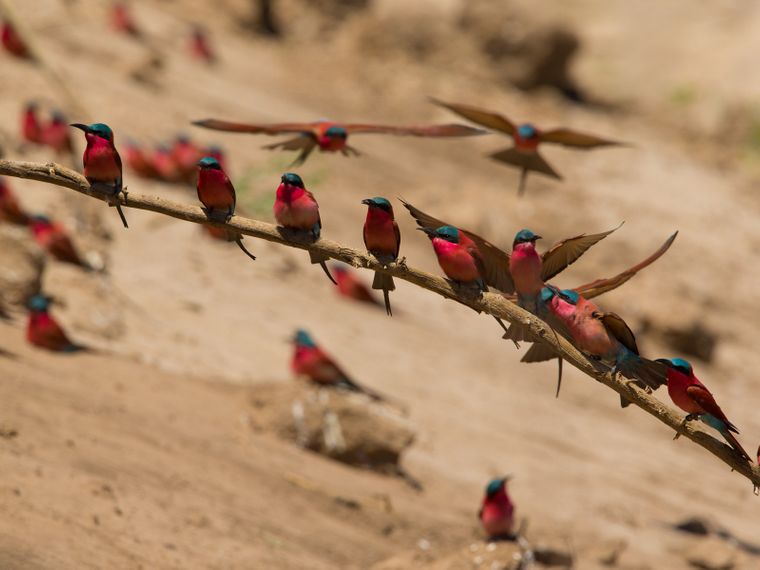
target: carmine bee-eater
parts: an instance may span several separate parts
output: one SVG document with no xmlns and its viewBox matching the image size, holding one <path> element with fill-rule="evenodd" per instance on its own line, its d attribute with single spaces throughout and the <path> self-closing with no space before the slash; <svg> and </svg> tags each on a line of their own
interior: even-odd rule
<svg viewBox="0 0 760 570">
<path fill-rule="evenodd" d="M 113 29 L 118 32 L 135 37 L 139 37 L 141 33 L 135 21 L 128 5 L 125 2 L 117 1 L 112 4 L 110 17 L 112 30 Z"/>
<path fill-rule="evenodd" d="M 469 136 L 486 134 L 483 130 L 457 124 L 448 124 L 417 126 L 389 126 L 365 124 L 346 124 L 323 120 L 314 122 L 300 123 L 249 124 L 215 119 L 207 119 L 193 122 L 194 125 L 215 130 L 234 132 L 260 134 L 275 136 L 285 134 L 297 134 L 295 138 L 264 146 L 265 149 L 280 149 L 301 152 L 291 166 L 301 165 L 316 147 L 323 152 L 341 152 L 344 156 L 359 155 L 358 151 L 347 144 L 349 134 L 386 134 L 402 136 L 433 137 L 432 138 Z"/>
<path fill-rule="evenodd" d="M 475 285 L 480 292 L 489 292 L 485 277 L 486 273 L 481 254 L 476 243 L 456 227 L 450 226 L 442 226 L 435 229 L 425 227 L 417 228 L 427 234 L 435 251 L 439 265 L 449 279 L 458 285 Z M 502 320 L 495 316 L 493 317 L 505 332 L 505 338 L 508 331 Z"/>
<path fill-rule="evenodd" d="M 397 261 L 399 253 L 401 239 L 399 227 L 395 220 L 392 206 L 387 199 L 380 197 L 364 199 L 362 203 L 368 206 L 368 210 L 363 229 L 363 236 L 365 247 L 379 262 L 385 265 Z M 382 290 L 387 314 L 392 317 L 392 311 L 388 292 L 395 290 L 395 284 L 392 276 L 381 272 L 375 272 L 374 280 L 372 285 L 373 289 Z"/>
<path fill-rule="evenodd" d="M 191 56 L 208 64 L 212 64 L 217 60 L 216 55 L 210 44 L 210 41 L 206 30 L 198 26 L 195 26 L 192 31 L 189 48 Z"/>
<path fill-rule="evenodd" d="M 212 157 L 203 157 L 198 163 L 198 170 L 197 191 L 198 197 L 204 207 L 204 211 L 209 219 L 219 222 L 226 222 L 234 215 L 236 203 L 236 195 L 234 187 L 229 178 L 223 170 L 216 159 Z M 253 260 L 257 259 L 252 253 L 248 251 L 242 243 L 243 235 L 236 232 L 229 232 L 230 241 L 234 240 L 240 249 Z"/>
<path fill-rule="evenodd" d="M 375 306 L 382 306 L 378 299 L 374 296 L 369 288 L 356 276 L 354 272 L 344 265 L 333 265 L 332 272 L 337 282 L 337 292 L 342 296 L 346 298 Z"/>
<path fill-rule="evenodd" d="M 0 41 L 7 52 L 16 57 L 24 59 L 31 59 L 31 55 L 27 47 L 10 22 L 6 21 L 2 23 L 2 27 L 0 30 Z"/>
<path fill-rule="evenodd" d="M 42 141 L 59 155 L 65 155 L 69 156 L 73 155 L 74 150 L 72 141 L 66 118 L 61 111 L 57 110 L 53 112 L 51 121 L 43 127 L 42 136 Z"/>
<path fill-rule="evenodd" d="M 225 171 L 227 170 L 226 165 L 226 160 L 225 155 L 223 150 L 220 146 L 216 145 L 208 146 L 204 152 L 205 156 L 210 156 L 216 159 Z"/>
<path fill-rule="evenodd" d="M 297 330 L 293 339 L 294 345 L 294 351 L 291 363 L 291 369 L 296 376 L 302 376 L 319 385 L 341 388 L 356 392 L 362 393 L 374 400 L 381 401 L 386 399 L 378 393 L 361 386 L 354 381 L 335 363 L 333 359 L 322 350 L 305 330 Z"/>
<path fill-rule="evenodd" d="M 83 157 L 84 175 L 93 188 L 107 194 L 109 204 L 116 207 L 124 227 L 128 229 L 128 224 L 118 201 L 119 194 L 123 192 L 122 161 L 114 144 L 114 134 L 110 127 L 102 123 L 95 123 L 88 125 L 76 123 L 70 125 L 84 131 L 87 144 Z"/>
<path fill-rule="evenodd" d="M 164 145 L 158 145 L 153 151 L 150 161 L 160 180 L 171 183 L 176 183 L 180 181 L 182 177 L 179 167 L 174 159 L 170 148 Z"/>
<path fill-rule="evenodd" d="M 679 358 L 656 360 L 667 367 L 667 383 L 668 393 L 673 402 L 688 414 L 684 419 L 683 423 L 697 419 L 718 431 L 742 459 L 751 462 L 750 456 L 743 448 L 733 434 L 739 434 L 738 430 L 728 419 L 716 402 L 712 394 L 706 387 L 694 374 L 691 364 L 686 360 Z"/>
<path fill-rule="evenodd" d="M 514 506 L 506 491 L 506 484 L 510 477 L 491 480 L 487 485 L 481 508 L 478 513 L 478 517 L 489 540 L 513 539 L 514 513 Z"/>
<path fill-rule="evenodd" d="M 76 265 L 89 270 L 92 268 L 84 261 L 78 252 L 65 229 L 61 224 L 52 222 L 46 216 L 36 215 L 31 218 L 30 226 L 36 242 L 41 247 L 57 260 Z"/>
<path fill-rule="evenodd" d="M 175 140 L 171 148 L 171 155 L 179 170 L 180 178 L 186 181 L 191 181 L 194 179 L 198 162 L 203 156 L 200 149 L 185 135 L 179 135 Z"/>
<path fill-rule="evenodd" d="M 620 373 L 627 378 L 634 379 L 640 387 L 654 390 L 666 383 L 666 370 L 662 364 L 640 356 L 634 334 L 624 320 L 615 313 L 602 312 L 597 305 L 572 290 L 560 290 L 548 286 L 548 310 L 563 323 L 577 348 L 586 354 L 611 366 L 613 374 Z M 626 407 L 630 402 L 621 395 L 621 406 Z"/>
<path fill-rule="evenodd" d="M 294 173 L 284 173 L 281 178 L 281 182 L 276 191 L 275 203 L 273 209 L 275 218 L 279 225 L 289 230 L 308 233 L 314 242 L 320 239 L 322 227 L 318 204 L 312 193 L 306 189 L 300 176 Z M 319 263 L 327 276 L 336 286 L 337 283 L 330 273 L 325 262 L 328 258 L 313 251 L 309 251 L 310 259 L 312 264 Z"/>
<path fill-rule="evenodd" d="M 21 130 L 22 138 L 27 142 L 34 144 L 44 144 L 42 132 L 42 126 L 37 114 L 38 109 L 37 104 L 33 102 L 29 102 L 25 107 L 22 115 L 21 126 Z"/>
<path fill-rule="evenodd" d="M 514 143 L 512 147 L 493 153 L 490 158 L 520 168 L 521 172 L 518 195 L 524 194 L 527 173 L 533 171 L 560 180 L 562 178 L 538 152 L 539 143 L 552 143 L 585 150 L 608 146 L 621 146 L 623 143 L 580 132 L 565 128 L 560 128 L 543 131 L 529 123 L 517 125 L 502 115 L 473 106 L 464 104 L 448 103 L 433 99 L 433 102 L 473 122 L 491 129 L 502 132 L 512 137 Z"/>
<path fill-rule="evenodd" d="M 4 178 L 0 178 L 0 221 L 6 222 L 19 225 L 28 225 L 30 217 L 21 207 L 14 192 L 11 189 Z"/>
<path fill-rule="evenodd" d="M 39 294 L 32 297 L 28 302 L 29 314 L 26 334 L 28 342 L 34 345 L 51 351 L 69 353 L 88 349 L 72 342 L 54 318 L 48 312 L 50 301 L 48 297 Z"/>
<path fill-rule="evenodd" d="M 140 178 L 153 179 L 160 177 L 153 164 L 148 158 L 136 141 L 127 140 L 125 146 L 125 158 L 127 166 Z"/>
</svg>

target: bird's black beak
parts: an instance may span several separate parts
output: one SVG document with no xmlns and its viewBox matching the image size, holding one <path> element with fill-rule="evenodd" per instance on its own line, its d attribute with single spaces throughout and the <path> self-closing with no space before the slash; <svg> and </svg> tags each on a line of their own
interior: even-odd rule
<svg viewBox="0 0 760 570">
<path fill-rule="evenodd" d="M 502 484 L 506 483 L 511 480 L 512 480 L 514 476 L 511 474 L 507 474 L 509 475 L 505 475 L 502 479 L 501 478 Z"/>
<path fill-rule="evenodd" d="M 436 231 L 434 229 L 423 227 L 418 227 L 416 229 L 425 233 L 428 237 L 432 239 L 436 235 Z"/>
<path fill-rule="evenodd" d="M 538 235 L 536 235 L 533 239 L 532 241 L 536 242 L 535 241 L 543 239 L 542 236 Z"/>
<path fill-rule="evenodd" d="M 669 367 L 671 363 L 670 362 L 668 359 L 661 358 L 659 359 L 655 359 L 655 362 L 657 362 Z"/>
<path fill-rule="evenodd" d="M 595 311 L 591 313 L 592 318 L 597 319 L 601 319 L 602 315 L 600 312 Z"/>
<path fill-rule="evenodd" d="M 369 199 L 365 199 L 361 201 L 362 204 L 370 206 L 372 203 L 373 202 Z"/>
<path fill-rule="evenodd" d="M 71 123 L 70 126 L 81 130 L 85 132 L 85 133 L 89 133 L 90 131 L 89 127 L 86 125 L 78 123 Z"/>
</svg>

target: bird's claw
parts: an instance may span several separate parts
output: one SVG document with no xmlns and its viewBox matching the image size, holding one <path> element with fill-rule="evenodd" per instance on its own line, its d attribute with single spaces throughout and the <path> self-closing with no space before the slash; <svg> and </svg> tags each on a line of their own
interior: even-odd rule
<svg viewBox="0 0 760 570">
<path fill-rule="evenodd" d="M 406 257 L 405 256 L 398 260 L 396 262 L 396 266 L 397 266 L 405 270 L 409 269 L 408 268 L 406 261 Z"/>
</svg>

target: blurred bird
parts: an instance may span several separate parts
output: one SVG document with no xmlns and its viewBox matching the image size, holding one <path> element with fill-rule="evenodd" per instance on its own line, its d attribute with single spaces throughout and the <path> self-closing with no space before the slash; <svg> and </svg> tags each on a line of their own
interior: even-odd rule
<svg viewBox="0 0 760 570">
<path fill-rule="evenodd" d="M 517 195 L 523 195 L 525 188 L 525 184 L 528 172 L 533 171 L 560 180 L 562 178 L 538 152 L 539 143 L 553 143 L 584 150 L 607 146 L 620 146 L 625 144 L 565 128 L 561 128 L 543 131 L 529 123 L 517 125 L 502 115 L 470 105 L 449 103 L 433 99 L 434 103 L 447 109 L 475 123 L 506 134 L 513 138 L 514 146 L 490 155 L 495 160 L 520 168 L 521 174 Z"/>
<path fill-rule="evenodd" d="M 426 227 L 416 228 L 422 231 L 429 237 L 441 268 L 449 279 L 458 285 L 475 285 L 481 293 L 489 291 L 485 278 L 486 272 L 481 254 L 475 242 L 469 238 L 466 234 L 455 227 L 446 225 L 435 229 Z M 505 338 L 508 331 L 502 320 L 494 315 L 495 319 L 505 332 Z"/>
<path fill-rule="evenodd" d="M 358 151 L 347 144 L 348 134 L 383 134 L 439 138 L 444 137 L 459 137 L 485 134 L 485 131 L 458 124 L 448 124 L 404 127 L 362 124 L 345 124 L 324 120 L 306 123 L 247 124 L 214 119 L 207 119 L 193 122 L 194 125 L 215 130 L 269 135 L 274 136 L 285 134 L 298 134 L 295 138 L 262 147 L 268 149 L 297 150 L 301 152 L 291 166 L 302 165 L 314 149 L 318 148 L 323 152 L 341 152 L 344 156 L 359 155 Z"/>
<path fill-rule="evenodd" d="M 223 150 L 220 146 L 216 145 L 212 145 L 207 147 L 204 152 L 205 156 L 210 156 L 216 159 L 225 171 L 227 171 L 225 155 Z"/>
<path fill-rule="evenodd" d="M 66 118 L 60 110 L 54 110 L 51 121 L 42 129 L 42 141 L 59 155 L 65 155 L 70 156 L 74 154 L 74 149 L 70 131 L 68 130 L 68 126 Z"/>
<path fill-rule="evenodd" d="M 635 380 L 640 387 L 654 390 L 666 383 L 666 370 L 661 364 L 640 356 L 634 334 L 624 320 L 615 313 L 602 312 L 597 305 L 572 290 L 559 290 L 553 287 L 548 287 L 548 310 L 563 323 L 577 348 L 586 354 L 611 366 L 612 375 L 620 373 L 627 378 Z M 621 406 L 626 407 L 630 402 L 621 395 Z"/>
<path fill-rule="evenodd" d="M 212 64 L 215 63 L 217 58 L 215 53 L 210 44 L 210 41 L 208 35 L 204 29 L 198 26 L 193 28 L 190 43 L 190 53 L 193 58 L 200 60 L 208 64 Z"/>
<path fill-rule="evenodd" d="M 668 393 L 673 402 L 688 414 L 684 419 L 683 423 L 698 419 L 719 432 L 742 459 L 751 463 L 751 458 L 732 433 L 739 434 L 738 430 L 728 419 L 716 402 L 712 394 L 706 387 L 694 374 L 691 364 L 686 360 L 679 358 L 656 360 L 663 364 L 667 367 L 667 383 Z"/>
<path fill-rule="evenodd" d="M 112 3 L 110 17 L 111 23 L 111 27 L 117 32 L 136 37 L 142 36 L 140 30 L 136 23 L 129 7 L 125 2 L 116 1 Z"/>
<path fill-rule="evenodd" d="M 320 349 L 306 330 L 297 330 L 293 340 L 295 349 L 291 363 L 291 368 L 295 375 L 307 377 L 311 381 L 319 385 L 341 388 L 364 394 L 376 401 L 385 401 L 384 397 L 373 391 L 359 385 L 355 382 L 336 364 L 332 358 Z"/>
<path fill-rule="evenodd" d="M 21 207 L 14 193 L 4 178 L 0 178 L 0 221 L 2 221 L 18 225 L 27 225 L 29 222 L 29 216 Z"/>
<path fill-rule="evenodd" d="M 199 148 L 185 135 L 178 135 L 171 148 L 171 156 L 179 171 L 179 175 L 182 180 L 191 181 L 195 178 L 198 161 L 204 156 Z"/>
<path fill-rule="evenodd" d="M 206 214 L 209 219 L 220 222 L 227 222 L 234 215 L 236 203 L 236 195 L 234 187 L 216 159 L 212 157 L 204 157 L 197 163 L 198 169 L 197 193 Z M 243 235 L 236 232 L 228 231 L 228 239 L 235 242 L 242 251 L 253 260 L 257 259 L 242 243 Z"/>
<path fill-rule="evenodd" d="M 379 262 L 387 266 L 390 262 L 397 262 L 401 239 L 399 227 L 395 220 L 392 206 L 387 199 L 380 197 L 364 199 L 361 203 L 369 206 L 363 229 L 363 236 L 365 247 Z M 387 314 L 392 317 L 392 311 L 388 292 L 395 290 L 395 284 L 392 276 L 381 272 L 375 272 L 372 288 L 382 290 Z"/>
<path fill-rule="evenodd" d="M 490 481 L 486 488 L 485 494 L 481 508 L 477 514 L 489 540 L 513 539 L 514 513 L 514 506 L 506 490 L 506 484 L 510 476 Z"/>
<path fill-rule="evenodd" d="M 112 129 L 103 123 L 95 123 L 88 125 L 76 123 L 70 125 L 84 131 L 87 145 L 83 155 L 84 175 L 93 189 L 106 193 L 109 205 L 115 206 L 125 228 L 129 228 L 127 222 L 118 200 L 119 194 L 123 192 L 122 162 L 114 143 L 114 135 Z"/>
<path fill-rule="evenodd" d="M 32 59 L 31 53 L 24 42 L 10 22 L 4 21 L 0 30 L 0 41 L 4 49 L 13 56 L 24 59 Z"/>
<path fill-rule="evenodd" d="M 127 166 L 140 178 L 151 179 L 159 178 L 159 174 L 153 164 L 148 158 L 139 145 L 135 141 L 127 140 L 125 146 L 125 157 Z"/>
<path fill-rule="evenodd" d="M 318 204 L 312 193 L 306 189 L 300 176 L 294 173 L 284 173 L 281 178 L 281 182 L 276 191 L 276 196 L 273 210 L 276 221 L 284 228 L 301 232 L 306 232 L 311 235 L 313 241 L 319 240 L 322 228 Z M 309 251 L 310 259 L 312 264 L 319 263 L 328 278 L 337 286 L 337 283 L 330 273 L 325 262 L 328 257 L 313 251 Z"/>
<path fill-rule="evenodd" d="M 340 295 L 349 299 L 377 306 L 383 306 L 375 297 L 371 291 L 347 266 L 341 265 L 333 265 L 332 271 L 337 282 L 337 290 Z"/>
<path fill-rule="evenodd" d="M 63 262 L 73 264 L 89 270 L 92 269 L 82 258 L 73 244 L 66 230 L 61 224 L 52 222 L 45 216 L 36 215 L 31 218 L 30 226 L 36 242 L 53 257 L 58 260 Z"/>
<path fill-rule="evenodd" d="M 30 143 L 38 145 L 44 143 L 41 124 L 37 114 L 38 108 L 36 102 L 28 102 L 25 107 L 22 115 L 21 128 L 21 132 L 23 140 Z"/>
<path fill-rule="evenodd" d="M 164 145 L 158 145 L 154 150 L 151 156 L 151 163 L 159 179 L 165 182 L 176 183 L 180 181 L 182 177 L 179 167 L 175 161 L 171 152 L 170 148 Z"/>
<path fill-rule="evenodd" d="M 28 342 L 34 345 L 51 351 L 71 353 L 88 349 L 71 341 L 61 327 L 49 313 L 50 298 L 37 294 L 28 301 L 29 315 L 26 334 Z"/>
</svg>

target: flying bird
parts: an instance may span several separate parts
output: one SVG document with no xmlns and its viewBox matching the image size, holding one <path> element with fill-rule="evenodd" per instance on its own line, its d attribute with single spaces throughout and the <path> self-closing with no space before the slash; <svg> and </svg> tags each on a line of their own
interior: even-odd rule
<svg viewBox="0 0 760 570">
<path fill-rule="evenodd" d="M 565 128 L 560 128 L 544 131 L 529 123 L 517 125 L 503 115 L 466 104 L 447 103 L 433 98 L 434 103 L 447 109 L 475 123 L 511 136 L 515 145 L 489 155 L 493 159 L 519 168 L 521 172 L 517 195 L 524 195 L 527 174 L 532 171 L 559 180 L 563 179 L 549 164 L 539 152 L 538 148 L 541 143 L 552 143 L 583 150 L 612 146 L 623 146 L 625 143 L 615 141 Z"/>
<path fill-rule="evenodd" d="M 318 346 L 309 333 L 304 330 L 297 330 L 293 339 L 294 351 L 291 363 L 291 369 L 296 376 L 306 377 L 317 385 L 341 388 L 351 391 L 365 394 L 372 399 L 378 401 L 385 401 L 384 397 L 378 393 L 367 388 L 360 386 L 345 373 L 331 357 Z"/>
<path fill-rule="evenodd" d="M 378 307 L 382 305 L 368 287 L 358 278 L 354 272 L 344 265 L 336 265 L 331 268 L 337 282 L 337 290 L 340 295 L 346 298 Z"/>
<path fill-rule="evenodd" d="M 674 403 L 688 414 L 684 419 L 683 423 L 698 419 L 719 432 L 742 459 L 751 463 L 751 459 L 733 434 L 739 434 L 738 430 L 728 419 L 715 400 L 712 394 L 707 388 L 694 374 L 692 365 L 686 360 L 679 358 L 656 360 L 663 364 L 667 367 L 667 382 L 668 394 Z"/>
<path fill-rule="evenodd" d="M 228 176 L 222 169 L 218 161 L 212 157 L 202 157 L 198 163 L 197 195 L 204 207 L 204 211 L 209 219 L 218 222 L 227 222 L 234 215 L 236 203 L 236 195 L 234 187 Z M 241 233 L 229 231 L 228 236 L 230 241 L 234 241 L 243 252 L 253 260 L 257 259 L 242 243 L 243 237 Z"/>
<path fill-rule="evenodd" d="M 30 225 L 35 240 L 38 244 L 41 247 L 57 260 L 79 266 L 90 271 L 91 268 L 83 259 L 75 247 L 66 230 L 60 223 L 53 222 L 45 216 L 40 215 L 36 215 L 31 218 Z"/>
<path fill-rule="evenodd" d="M 401 239 L 399 227 L 395 220 L 393 209 L 389 201 L 382 197 L 364 199 L 361 203 L 369 206 L 363 229 L 363 236 L 365 247 L 379 262 L 385 265 L 397 261 L 399 253 Z M 392 311 L 388 292 L 395 290 L 395 283 L 391 275 L 376 271 L 372 285 L 373 289 L 382 290 L 387 314 L 392 317 Z"/>
<path fill-rule="evenodd" d="M 50 298 L 39 294 L 32 297 L 28 302 L 29 314 L 26 336 L 29 343 L 35 346 L 52 351 L 70 353 L 88 349 L 71 341 L 58 323 L 49 313 Z"/>
<path fill-rule="evenodd" d="M 2 221 L 18 225 L 27 225 L 30 219 L 28 214 L 21 207 L 16 196 L 4 178 L 0 178 L 0 221 Z"/>
<path fill-rule="evenodd" d="M 305 188 L 304 183 L 300 176 L 294 173 L 286 173 L 281 176 L 281 182 L 277 189 L 273 210 L 276 221 L 285 229 L 308 233 L 314 242 L 320 239 L 322 227 L 318 204 L 312 193 Z M 337 285 L 325 263 L 329 258 L 310 249 L 309 253 L 312 264 L 319 263 L 328 278 Z"/>
<path fill-rule="evenodd" d="M 119 194 L 123 192 L 123 185 L 122 164 L 120 156 L 114 144 L 114 135 L 112 129 L 104 123 L 95 123 L 88 125 L 76 123 L 69 125 L 84 131 L 87 144 L 83 155 L 84 175 L 92 188 L 106 193 L 108 204 L 116 207 L 124 227 L 128 228 L 127 222 L 118 199 Z"/>
<path fill-rule="evenodd" d="M 246 124 L 215 119 L 207 119 L 193 122 L 194 125 L 215 130 L 244 133 L 261 134 L 273 136 L 295 133 L 295 137 L 284 141 L 264 146 L 265 149 L 278 149 L 301 152 L 290 166 L 302 165 L 314 149 L 318 148 L 323 152 L 341 152 L 344 156 L 359 155 L 358 151 L 347 143 L 349 134 L 385 134 L 401 136 L 411 136 L 435 138 L 472 136 L 486 134 L 483 130 L 459 124 L 448 124 L 417 126 L 390 126 L 363 124 L 345 124 L 324 120 L 306 123 Z"/>
<path fill-rule="evenodd" d="M 515 508 L 506 490 L 506 484 L 510 477 L 491 480 L 487 485 L 481 508 L 478 513 L 478 517 L 489 540 L 513 539 L 514 513 Z"/>
</svg>

